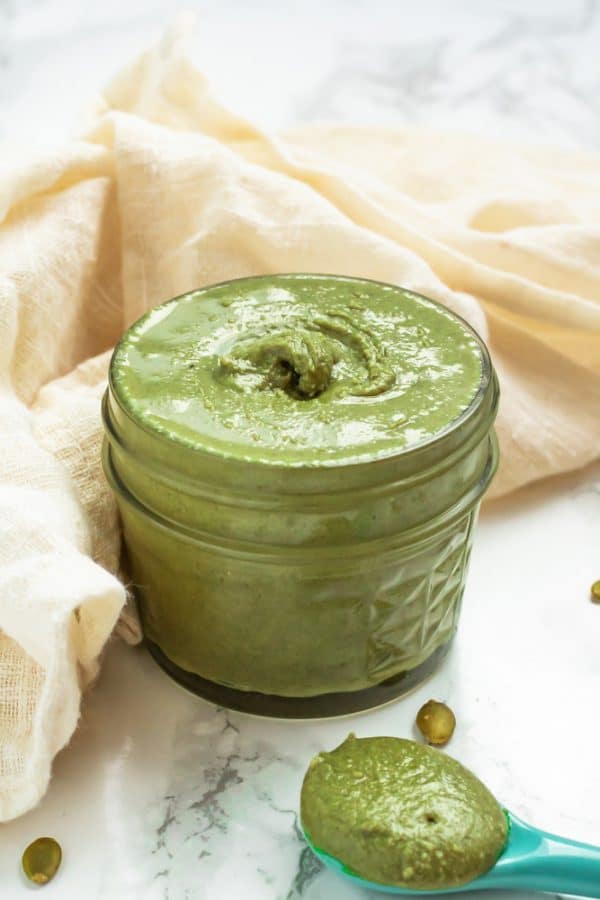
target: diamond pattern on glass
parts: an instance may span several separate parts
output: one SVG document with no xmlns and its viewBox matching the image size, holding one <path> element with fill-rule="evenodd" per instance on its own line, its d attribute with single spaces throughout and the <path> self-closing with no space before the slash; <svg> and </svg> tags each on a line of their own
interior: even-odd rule
<svg viewBox="0 0 600 900">
<path fill-rule="evenodd" d="M 421 553 L 414 554 L 414 547 L 404 550 L 405 560 L 397 560 L 390 572 L 382 581 L 382 587 L 372 599 L 369 609 L 368 668 L 369 679 L 376 683 L 421 663 L 451 638 L 457 626 L 471 546 L 473 525 L 476 515 L 476 509 L 458 522 L 438 540 L 436 548 L 428 544 Z"/>
</svg>

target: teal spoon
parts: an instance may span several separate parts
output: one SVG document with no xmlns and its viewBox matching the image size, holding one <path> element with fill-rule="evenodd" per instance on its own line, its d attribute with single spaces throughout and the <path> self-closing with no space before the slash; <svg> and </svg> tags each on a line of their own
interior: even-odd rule
<svg viewBox="0 0 600 900">
<path fill-rule="evenodd" d="M 509 836 L 506 846 L 495 865 L 486 873 L 461 887 L 443 890 L 419 891 L 367 881 L 346 868 L 342 862 L 317 848 L 312 843 L 309 836 L 304 832 L 307 842 L 317 857 L 329 868 L 361 887 L 382 893 L 402 895 L 437 895 L 477 890 L 524 890 L 567 894 L 590 898 L 600 898 L 600 848 L 549 834 L 525 823 L 512 814 L 507 812 L 509 823 Z"/>
</svg>

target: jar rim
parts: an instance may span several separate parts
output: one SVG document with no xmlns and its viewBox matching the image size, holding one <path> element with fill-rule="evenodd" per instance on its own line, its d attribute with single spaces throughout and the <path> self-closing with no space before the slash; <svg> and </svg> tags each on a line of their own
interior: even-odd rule
<svg viewBox="0 0 600 900">
<path fill-rule="evenodd" d="M 122 402 L 114 382 L 114 371 L 116 356 L 129 331 L 129 327 L 115 346 L 110 362 L 108 382 L 111 399 L 117 404 L 120 413 L 135 427 L 164 447 L 174 446 L 198 459 L 202 457 L 225 463 L 247 465 L 266 471 L 336 471 L 368 465 L 372 467 L 380 463 L 415 460 L 422 453 L 435 450 L 443 445 L 447 438 L 476 418 L 493 383 L 493 368 L 488 348 L 478 332 L 464 318 L 435 299 L 397 284 L 374 279 L 330 273 L 302 272 L 285 272 L 281 273 L 265 273 L 224 280 L 196 289 L 188 290 L 153 307 L 145 313 L 130 326 L 141 324 L 157 310 L 172 304 L 192 294 L 200 294 L 218 287 L 263 278 L 331 278 L 341 281 L 373 284 L 404 291 L 438 308 L 458 321 L 476 342 L 480 353 L 481 363 L 481 374 L 479 384 L 469 404 L 461 413 L 432 435 L 408 447 L 393 448 L 346 457 L 298 460 L 283 462 L 275 458 L 256 456 L 251 458 L 208 444 L 190 444 L 151 426 L 147 422 L 136 417 Z"/>
</svg>

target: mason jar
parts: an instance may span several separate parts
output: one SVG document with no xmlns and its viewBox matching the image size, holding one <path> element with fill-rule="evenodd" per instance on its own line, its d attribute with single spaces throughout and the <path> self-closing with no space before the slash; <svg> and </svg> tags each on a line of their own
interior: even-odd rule
<svg viewBox="0 0 600 900">
<path fill-rule="evenodd" d="M 359 279 L 295 274 L 241 279 L 188 293 L 150 311 L 124 335 L 111 360 L 109 385 L 103 401 L 103 465 L 120 509 L 126 558 L 148 650 L 173 679 L 200 696 L 236 710 L 293 718 L 341 715 L 380 705 L 410 690 L 433 671 L 448 651 L 457 627 L 474 528 L 480 501 L 497 467 L 498 451 L 493 426 L 500 391 L 486 346 L 467 323 L 433 301 L 391 285 Z"/>
</svg>

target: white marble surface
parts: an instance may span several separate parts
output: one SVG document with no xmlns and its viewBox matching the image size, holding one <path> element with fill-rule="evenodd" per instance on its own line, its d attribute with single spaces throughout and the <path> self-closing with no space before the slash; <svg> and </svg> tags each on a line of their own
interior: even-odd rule
<svg viewBox="0 0 600 900">
<path fill-rule="evenodd" d="M 143 652 L 112 643 L 100 681 L 84 702 L 80 727 L 70 746 L 58 758 L 49 794 L 37 810 L 0 828 L 0 895 L 3 900 L 26 898 L 30 889 L 19 872 L 19 857 L 27 842 L 43 833 L 57 836 L 64 848 L 64 866 L 42 895 L 50 900 L 356 900 L 368 897 L 321 870 L 302 843 L 297 828 L 298 792 L 304 770 L 312 754 L 339 741 L 351 728 L 361 735 L 385 733 L 410 737 L 416 709 L 430 695 L 450 702 L 460 722 L 449 751 L 474 769 L 512 810 L 546 828 L 600 844 L 600 771 L 597 746 L 600 687 L 600 608 L 588 602 L 589 585 L 600 573 L 600 466 L 583 473 L 529 490 L 485 510 L 477 536 L 459 636 L 453 653 L 433 679 L 401 703 L 348 720 L 302 724 L 254 719 L 216 709 L 173 686 Z M 242 112 L 273 128 L 314 119 L 426 123 L 581 146 L 600 147 L 600 97 L 597 56 L 600 37 L 600 4 L 570 0 L 478 2 L 352 0 L 295 4 L 267 0 L 197 3 L 201 29 L 194 53 L 226 99 Z M 167 0 L 109 0 L 97 5 L 75 0 L 0 0 L 0 140 L 60 141 L 88 99 L 112 71 L 153 38 L 174 12 Z"/>
<path fill-rule="evenodd" d="M 569 145 L 600 146 L 600 100 L 598 58 L 600 42 L 600 6 L 597 0 L 423 0 L 302 0 L 190 0 L 182 5 L 163 0 L 104 0 L 99 5 L 73 0 L 0 0 L 0 138 L 60 139 L 94 92 L 100 89 L 112 72 L 156 37 L 182 6 L 196 13 L 199 26 L 193 54 L 227 101 L 262 125 L 277 127 L 310 120 L 425 123 Z"/>
</svg>

